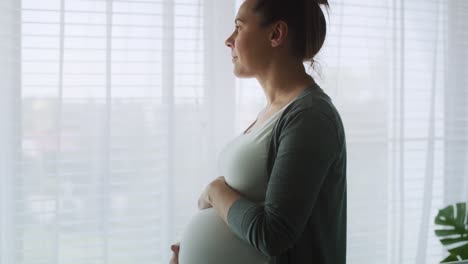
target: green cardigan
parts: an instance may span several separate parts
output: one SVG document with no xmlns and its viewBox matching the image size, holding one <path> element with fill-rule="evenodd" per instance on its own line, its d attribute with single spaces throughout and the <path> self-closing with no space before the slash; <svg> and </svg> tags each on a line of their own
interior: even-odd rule
<svg viewBox="0 0 468 264">
<path fill-rule="evenodd" d="M 279 264 L 346 264 L 346 233 L 347 205 L 346 182 L 346 148 L 344 128 L 339 114 L 328 97 L 318 85 L 314 84 L 305 89 L 283 112 L 273 129 L 269 148 L 267 168 L 269 176 L 266 195 L 264 204 L 258 204 L 241 197 L 229 208 L 227 219 L 230 230 L 237 236 L 265 255 L 270 257 L 270 263 Z"/>
</svg>

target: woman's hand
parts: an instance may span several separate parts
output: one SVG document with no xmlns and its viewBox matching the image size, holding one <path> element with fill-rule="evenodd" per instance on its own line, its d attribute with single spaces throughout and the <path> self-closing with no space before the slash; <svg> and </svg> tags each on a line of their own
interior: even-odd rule
<svg viewBox="0 0 468 264">
<path fill-rule="evenodd" d="M 180 242 L 172 245 L 171 244 L 171 249 L 173 253 L 172 257 L 170 261 L 170 264 L 179 264 L 179 258 L 178 260 L 180 248 Z"/>
<path fill-rule="evenodd" d="M 224 176 L 220 176 L 207 185 L 201 195 L 198 201 L 198 207 L 200 210 L 205 209 L 212 207 L 211 198 L 210 194 L 213 189 L 220 185 L 227 185 Z"/>
</svg>

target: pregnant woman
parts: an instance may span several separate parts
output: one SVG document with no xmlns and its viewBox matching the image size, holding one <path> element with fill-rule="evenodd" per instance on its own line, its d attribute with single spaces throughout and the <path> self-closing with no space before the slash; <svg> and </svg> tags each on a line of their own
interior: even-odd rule
<svg viewBox="0 0 468 264">
<path fill-rule="evenodd" d="M 174 253 L 170 263 L 191 264 L 259 264 L 263 263 L 290 264 L 345 264 L 346 257 L 346 148 L 344 131 L 340 116 L 328 96 L 305 71 L 304 62 L 309 61 L 313 64 L 314 58 L 324 43 L 326 32 L 326 21 L 320 5 L 328 6 L 327 0 L 245 0 L 239 9 L 235 21 L 235 30 L 225 43 L 231 50 L 234 73 L 237 77 L 255 77 L 263 88 L 268 105 L 262 110 L 249 128 L 226 145 L 218 158 L 218 172 L 222 175 L 206 186 L 199 199 L 198 205 L 201 210 L 193 216 L 184 232 L 180 243 L 170 246 Z"/>
</svg>

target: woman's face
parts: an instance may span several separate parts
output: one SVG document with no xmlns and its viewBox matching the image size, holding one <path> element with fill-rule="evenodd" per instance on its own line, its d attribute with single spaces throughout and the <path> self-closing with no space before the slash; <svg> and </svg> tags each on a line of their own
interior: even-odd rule
<svg viewBox="0 0 468 264">
<path fill-rule="evenodd" d="M 263 69 L 268 65 L 268 58 L 270 57 L 271 49 L 269 38 L 269 31 L 268 27 L 260 27 L 260 16 L 253 11 L 256 0 L 245 0 L 239 9 L 235 21 L 235 30 L 225 42 L 226 45 L 231 49 L 232 61 L 234 65 L 234 74 L 238 77 L 254 77 Z"/>
</svg>

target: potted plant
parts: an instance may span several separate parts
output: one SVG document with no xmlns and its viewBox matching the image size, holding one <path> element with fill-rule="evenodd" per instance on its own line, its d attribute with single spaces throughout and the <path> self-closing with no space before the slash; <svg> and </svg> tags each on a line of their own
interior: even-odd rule
<svg viewBox="0 0 468 264">
<path fill-rule="evenodd" d="M 435 233 L 439 238 L 444 247 L 448 250 L 449 254 L 441 263 L 468 264 L 468 225 L 467 202 L 463 203 L 459 203 L 447 206 L 447 207 L 440 210 L 435 218 L 435 223 L 437 226 Z"/>
</svg>

